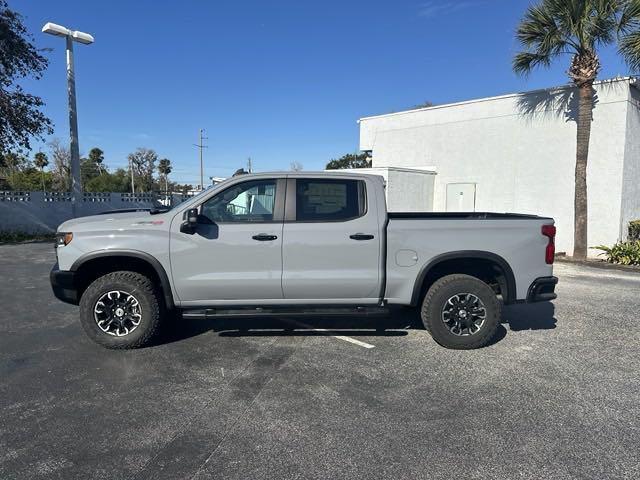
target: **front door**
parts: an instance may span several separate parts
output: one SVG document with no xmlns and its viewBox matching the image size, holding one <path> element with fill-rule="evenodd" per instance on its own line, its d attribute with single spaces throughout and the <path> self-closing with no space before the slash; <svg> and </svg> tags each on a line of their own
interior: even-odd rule
<svg viewBox="0 0 640 480">
<path fill-rule="evenodd" d="M 363 179 L 291 178 L 288 181 L 285 222 L 283 232 L 283 275 L 282 282 L 285 299 L 313 303 L 376 303 L 380 294 L 381 242 L 376 203 L 371 199 L 367 206 L 366 183 Z"/>
<path fill-rule="evenodd" d="M 282 299 L 283 295 L 281 283 L 282 267 L 282 214 L 284 206 L 284 180 L 270 179 L 255 179 L 234 184 L 215 194 L 200 205 L 196 232 L 192 235 L 180 232 L 181 217 L 173 219 L 170 249 L 173 280 L 179 299 L 186 305 L 215 305 L 253 303 L 257 301 Z"/>
</svg>

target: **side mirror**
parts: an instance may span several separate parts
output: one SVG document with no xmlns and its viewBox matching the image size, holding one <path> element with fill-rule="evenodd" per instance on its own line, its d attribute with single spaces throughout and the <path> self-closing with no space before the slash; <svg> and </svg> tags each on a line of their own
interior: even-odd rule
<svg viewBox="0 0 640 480">
<path fill-rule="evenodd" d="M 193 234 L 195 233 L 198 222 L 198 208 L 193 208 L 186 211 L 184 216 L 185 220 L 181 225 L 180 230 L 182 233 Z"/>
</svg>

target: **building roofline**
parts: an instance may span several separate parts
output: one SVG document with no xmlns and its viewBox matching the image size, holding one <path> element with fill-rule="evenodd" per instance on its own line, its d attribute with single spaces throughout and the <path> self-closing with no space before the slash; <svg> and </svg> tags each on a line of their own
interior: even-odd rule
<svg viewBox="0 0 640 480">
<path fill-rule="evenodd" d="M 366 120 L 403 115 L 423 111 L 435 110 L 439 109 L 472 104 L 517 97 L 529 94 L 563 90 L 576 87 L 570 84 L 567 84 L 559 86 L 546 88 L 494 96 L 456 102 L 428 107 L 406 110 L 384 114 L 374 115 L 359 118 L 357 123 Z M 626 82 L 638 89 L 640 89 L 639 79 L 631 76 L 617 77 L 609 79 L 605 79 L 594 82 L 594 85 L 610 84 L 617 82 Z"/>
<path fill-rule="evenodd" d="M 328 170 L 329 172 L 334 171 L 342 171 L 347 170 L 352 173 L 360 173 L 361 170 L 363 174 L 375 174 L 372 170 L 387 170 L 397 172 L 415 173 L 424 174 L 437 174 L 437 170 L 436 167 L 408 167 L 386 166 L 379 166 L 377 167 L 354 168 L 350 169 Z"/>
</svg>

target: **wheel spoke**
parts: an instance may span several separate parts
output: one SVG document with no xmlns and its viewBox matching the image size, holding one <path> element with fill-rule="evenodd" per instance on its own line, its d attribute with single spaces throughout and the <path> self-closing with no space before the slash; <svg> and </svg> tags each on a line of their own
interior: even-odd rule
<svg viewBox="0 0 640 480">
<path fill-rule="evenodd" d="M 458 336 L 467 336 L 477 334 L 481 329 L 485 322 L 487 312 L 483 302 L 477 295 L 467 292 L 452 295 L 445 303 L 441 312 L 441 318 L 451 334 Z"/>
<path fill-rule="evenodd" d="M 100 330 L 106 334 L 119 337 L 128 335 L 136 329 L 140 324 L 142 320 L 142 309 L 137 298 L 130 293 L 120 290 L 110 290 L 103 294 L 96 302 L 94 306 L 94 318 L 96 323 Z"/>
</svg>

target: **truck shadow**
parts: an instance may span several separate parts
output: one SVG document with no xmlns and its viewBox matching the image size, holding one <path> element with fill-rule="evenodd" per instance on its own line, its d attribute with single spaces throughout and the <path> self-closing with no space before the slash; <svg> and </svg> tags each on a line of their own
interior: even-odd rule
<svg viewBox="0 0 640 480">
<path fill-rule="evenodd" d="M 340 335 L 353 337 L 364 336 L 372 337 L 377 336 L 395 337 L 408 335 L 407 329 L 415 328 L 414 322 L 420 318 L 412 314 L 412 310 L 403 310 L 399 312 L 394 312 L 387 316 L 340 316 L 318 317 L 300 317 L 283 315 L 282 317 L 244 317 L 240 318 L 228 317 L 197 319 L 175 318 L 158 340 L 157 344 L 170 343 L 183 340 L 209 332 L 217 333 L 221 337 L 317 336 Z"/>
<path fill-rule="evenodd" d="M 503 310 L 503 323 L 508 323 L 510 330 L 515 332 L 526 330 L 542 330 L 555 329 L 557 321 L 554 315 L 555 311 L 554 303 L 549 302 L 542 302 L 530 304 L 518 304 L 505 306 Z"/>
<path fill-rule="evenodd" d="M 387 316 L 352 316 L 306 317 L 287 316 L 277 317 L 245 317 L 241 318 L 225 317 L 202 319 L 175 318 L 158 340 L 156 345 L 171 343 L 184 340 L 210 332 L 216 333 L 221 337 L 255 337 L 343 335 L 353 337 L 363 336 L 370 337 L 393 337 L 406 336 L 409 329 L 424 329 L 417 309 L 401 308 L 392 310 Z M 510 331 L 516 332 L 528 330 L 556 329 L 556 320 L 554 316 L 554 306 L 551 302 L 504 306 L 502 323 L 507 324 Z M 501 341 L 508 333 L 504 325 L 500 325 L 491 345 Z"/>
</svg>

